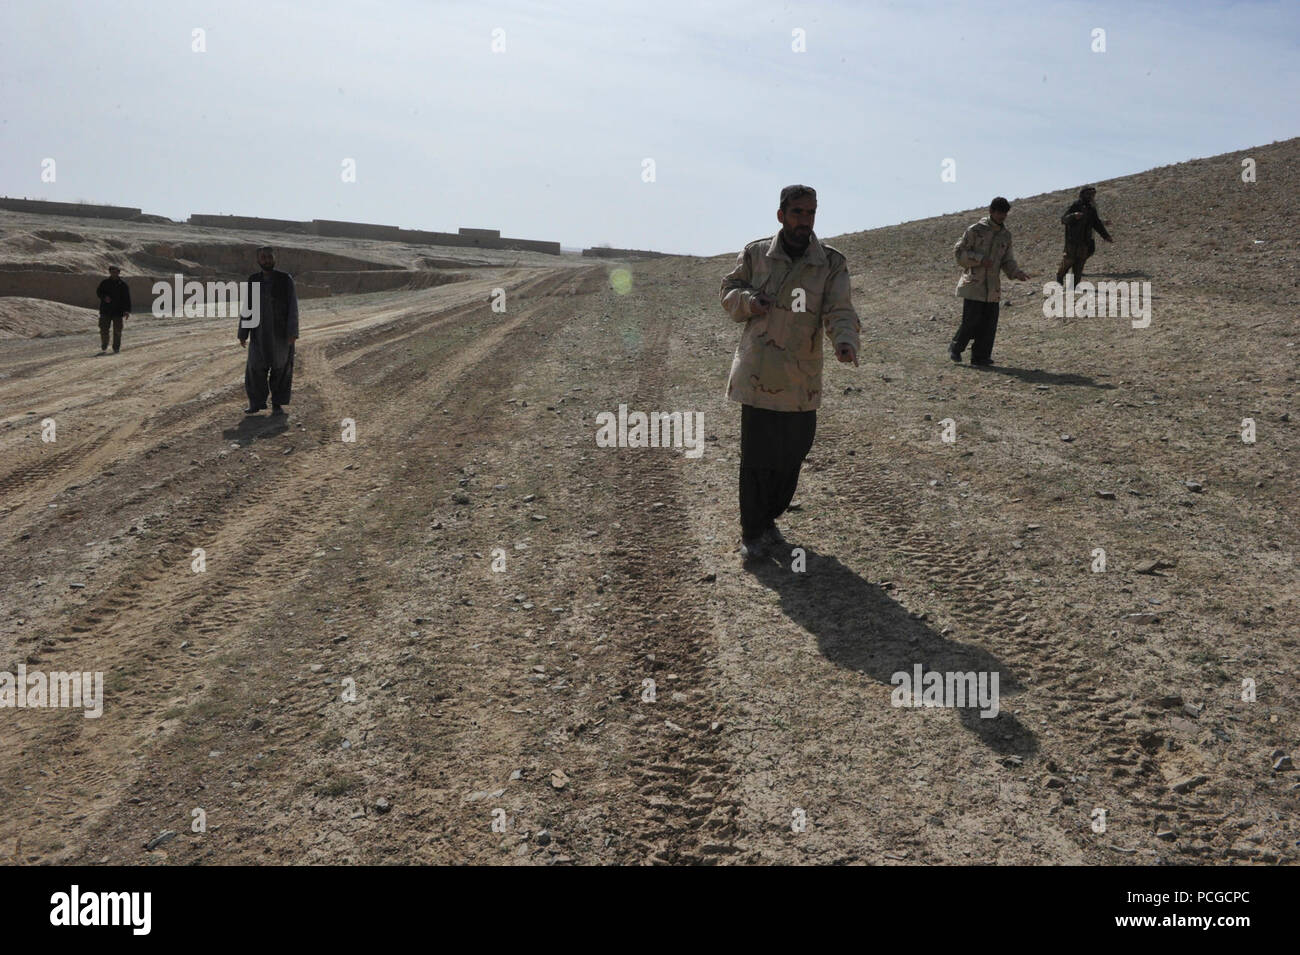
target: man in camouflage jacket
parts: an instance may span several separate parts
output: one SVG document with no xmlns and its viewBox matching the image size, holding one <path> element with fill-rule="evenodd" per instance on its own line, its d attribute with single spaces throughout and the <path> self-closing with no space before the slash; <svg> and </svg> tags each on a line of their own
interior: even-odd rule
<svg viewBox="0 0 1300 955">
<path fill-rule="evenodd" d="M 955 259 L 964 270 L 956 289 L 956 294 L 964 299 L 962 321 L 949 346 L 949 358 L 959 364 L 967 344 L 972 342 L 971 365 L 992 366 L 992 350 L 996 333 L 1001 295 L 1000 272 L 1015 280 L 1026 280 L 1029 276 L 1021 270 L 1013 255 L 1011 233 L 1004 223 L 1011 206 L 1005 198 L 997 197 L 990 203 L 988 215 L 969 226 L 954 247 Z"/>
<path fill-rule="evenodd" d="M 741 433 L 740 502 L 742 532 L 741 555 L 755 559 L 787 544 L 774 522 L 791 504 L 803 460 L 811 448 L 822 390 L 823 335 L 833 343 L 839 361 L 857 365 L 860 323 L 851 301 L 850 277 L 844 255 L 819 241 L 813 231 L 817 195 L 811 187 L 794 185 L 782 189 L 777 217 L 783 228 L 774 236 L 751 241 L 738 256 L 736 267 L 722 279 L 720 295 L 723 308 L 745 327 L 733 358 L 726 396 L 742 404 Z"/>
</svg>

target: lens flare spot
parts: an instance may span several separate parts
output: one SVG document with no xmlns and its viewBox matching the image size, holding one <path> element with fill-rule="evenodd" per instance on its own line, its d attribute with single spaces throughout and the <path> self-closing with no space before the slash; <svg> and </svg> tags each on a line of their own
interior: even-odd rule
<svg viewBox="0 0 1300 955">
<path fill-rule="evenodd" d="M 632 285 L 632 275 L 631 271 L 625 268 L 618 268 L 611 271 L 609 278 L 611 286 L 616 293 L 620 295 L 626 295 L 631 291 Z"/>
</svg>

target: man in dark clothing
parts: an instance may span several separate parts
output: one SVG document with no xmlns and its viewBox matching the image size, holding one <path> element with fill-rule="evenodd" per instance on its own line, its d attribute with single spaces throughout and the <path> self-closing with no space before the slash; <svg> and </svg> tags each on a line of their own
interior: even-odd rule
<svg viewBox="0 0 1300 955">
<path fill-rule="evenodd" d="M 120 269 L 116 266 L 109 266 L 109 276 L 98 285 L 96 293 L 99 301 L 99 326 L 101 341 L 101 355 L 108 349 L 110 326 L 113 333 L 112 344 L 114 354 L 120 351 L 124 319 L 129 317 L 131 306 L 130 292 L 126 282 L 120 278 Z"/>
<path fill-rule="evenodd" d="M 255 300 L 257 324 L 253 327 L 245 327 L 242 316 L 237 334 L 241 345 L 247 348 L 245 386 L 249 401 L 245 414 L 254 414 L 266 407 L 268 392 L 272 402 L 274 415 L 284 415 L 282 406 L 290 402 L 293 371 L 294 347 L 299 331 L 298 303 L 293 278 L 287 273 L 275 269 L 274 252 L 269 246 L 258 249 L 258 260 L 263 272 L 252 275 L 248 280 L 249 308 Z"/>
<path fill-rule="evenodd" d="M 1065 227 L 1065 244 L 1063 257 L 1059 266 L 1056 278 L 1058 284 L 1063 283 L 1066 273 L 1072 272 L 1075 286 L 1080 283 L 1085 262 L 1095 251 L 1095 241 L 1092 236 L 1094 229 L 1107 242 L 1113 242 L 1093 202 L 1096 192 L 1094 187 L 1088 186 L 1081 189 L 1078 200 L 1071 204 L 1061 219 Z"/>
</svg>

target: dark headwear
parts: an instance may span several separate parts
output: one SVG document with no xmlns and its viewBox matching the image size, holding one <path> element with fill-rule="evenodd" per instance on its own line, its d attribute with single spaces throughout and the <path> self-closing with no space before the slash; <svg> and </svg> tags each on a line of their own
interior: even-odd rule
<svg viewBox="0 0 1300 955">
<path fill-rule="evenodd" d="M 1082 187 L 1079 193 L 1079 198 L 1084 198 L 1088 193 L 1096 194 L 1096 188 L 1091 185 Z"/>
<path fill-rule="evenodd" d="M 993 199 L 989 206 L 989 212 L 1005 211 L 1009 211 L 1011 207 L 1009 201 L 1005 198 L 1000 196 Z"/>
<path fill-rule="evenodd" d="M 815 201 L 816 197 L 816 190 L 806 185 L 799 184 L 795 184 L 784 187 L 781 191 L 780 196 L 780 209 L 784 210 L 789 202 L 807 196 L 811 196 Z"/>
<path fill-rule="evenodd" d="M 116 265 L 111 265 L 107 268 L 109 272 L 120 272 L 120 267 Z"/>
</svg>

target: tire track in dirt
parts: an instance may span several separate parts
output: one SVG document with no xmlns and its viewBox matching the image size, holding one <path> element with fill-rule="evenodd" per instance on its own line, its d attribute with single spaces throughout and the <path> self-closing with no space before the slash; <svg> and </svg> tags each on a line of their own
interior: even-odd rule
<svg viewBox="0 0 1300 955">
<path fill-rule="evenodd" d="M 638 667 L 624 675 L 630 696 L 640 695 L 643 679 L 655 680 L 657 697 L 652 718 L 634 738 L 639 744 L 628 765 L 639 796 L 638 817 L 620 822 L 637 847 L 640 862 L 655 864 L 714 863 L 734 860 L 745 852 L 737 820 L 741 806 L 733 794 L 733 768 L 721 740 L 721 706 L 716 694 L 711 621 L 694 605 L 688 573 L 698 564 L 679 472 L 682 458 L 677 452 L 662 450 L 605 451 L 604 477 L 628 506 L 621 513 L 623 542 L 612 553 L 619 558 L 618 600 L 611 621 Z M 626 397 L 632 409 L 664 410 L 671 321 L 631 297 L 617 302 L 618 319 L 635 322 L 650 315 L 637 355 L 638 379 Z"/>
</svg>

